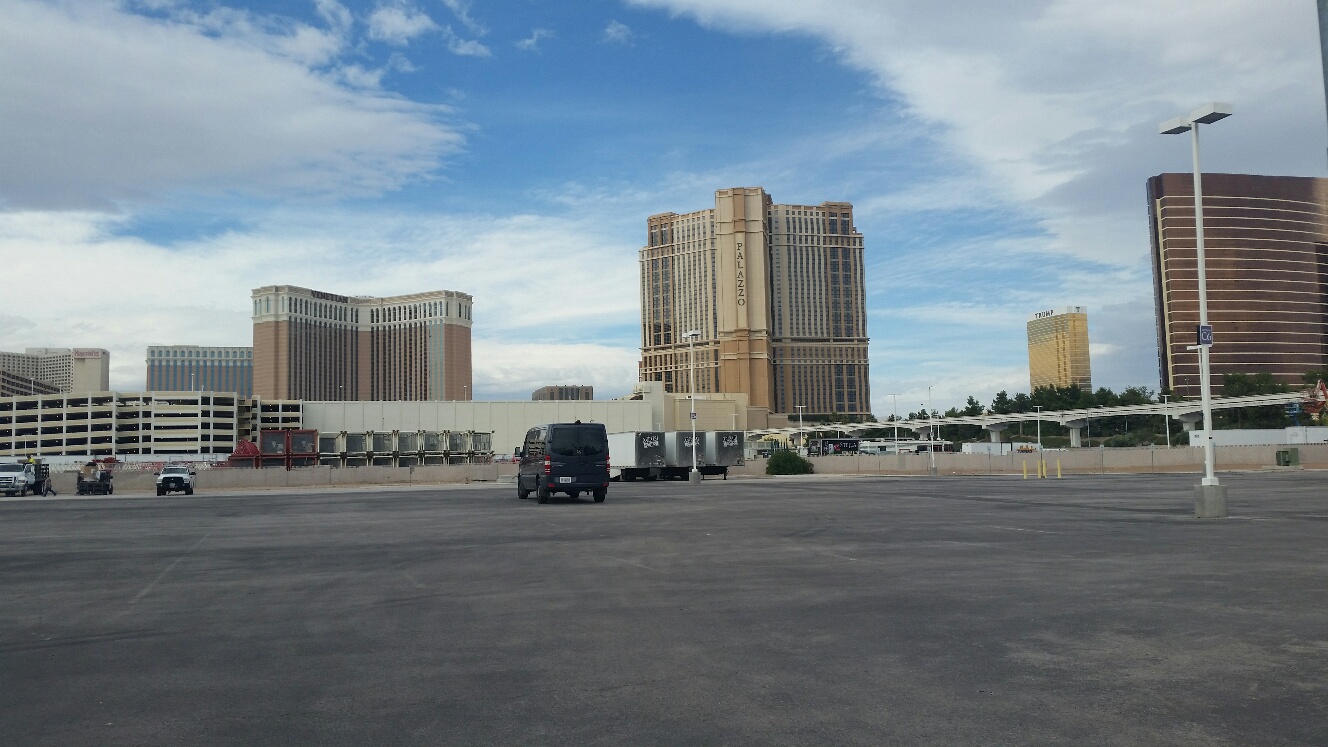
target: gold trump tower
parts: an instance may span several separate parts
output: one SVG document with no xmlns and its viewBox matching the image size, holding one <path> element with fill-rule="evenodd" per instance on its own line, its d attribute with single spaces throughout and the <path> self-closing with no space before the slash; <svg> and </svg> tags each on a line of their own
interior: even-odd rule
<svg viewBox="0 0 1328 747">
<path fill-rule="evenodd" d="M 701 333 L 695 342 L 696 392 L 747 393 L 750 406 L 778 413 L 795 413 L 800 405 L 807 414 L 870 415 L 870 394 L 862 235 L 854 229 L 851 203 L 835 202 L 807 205 L 776 205 L 761 187 L 717 190 L 714 208 L 686 214 L 664 213 L 647 218 L 648 244 L 640 250 L 642 321 L 641 381 L 662 381 L 669 392 L 689 391 L 689 330 Z"/>
<path fill-rule="evenodd" d="M 1060 308 L 1037 312 L 1027 323 L 1028 351 L 1031 389 L 1050 386 L 1065 387 L 1076 387 L 1084 391 L 1092 391 L 1087 317 L 1086 308 L 1081 306 L 1068 306 Z"/>
</svg>

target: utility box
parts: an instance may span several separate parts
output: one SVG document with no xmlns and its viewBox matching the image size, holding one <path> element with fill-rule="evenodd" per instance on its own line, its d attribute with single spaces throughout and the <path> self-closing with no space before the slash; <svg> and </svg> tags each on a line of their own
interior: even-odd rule
<svg viewBox="0 0 1328 747">
<path fill-rule="evenodd" d="M 1276 464 L 1283 467 L 1296 466 L 1300 465 L 1298 448 L 1290 448 L 1292 449 L 1276 450 Z"/>
</svg>

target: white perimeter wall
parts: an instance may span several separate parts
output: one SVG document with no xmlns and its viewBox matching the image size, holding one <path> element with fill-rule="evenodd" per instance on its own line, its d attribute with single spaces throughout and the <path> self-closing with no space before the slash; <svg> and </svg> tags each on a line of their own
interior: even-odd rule
<svg viewBox="0 0 1328 747">
<path fill-rule="evenodd" d="M 1328 427 L 1303 426 L 1293 427 L 1282 429 L 1234 429 L 1214 431 L 1214 446 L 1272 445 L 1288 445 L 1322 443 L 1328 441 Z M 1206 432 L 1202 430 L 1189 431 L 1191 446 L 1202 447 Z"/>
<path fill-rule="evenodd" d="M 527 430 L 534 426 L 547 423 L 576 421 L 603 423 L 609 432 L 660 430 L 653 418 L 651 403 L 647 401 L 614 400 L 588 401 L 564 401 L 469 402 L 463 401 L 355 402 L 304 402 L 303 427 L 317 429 L 320 433 L 436 430 L 492 432 L 494 454 L 511 454 L 521 443 Z"/>
</svg>

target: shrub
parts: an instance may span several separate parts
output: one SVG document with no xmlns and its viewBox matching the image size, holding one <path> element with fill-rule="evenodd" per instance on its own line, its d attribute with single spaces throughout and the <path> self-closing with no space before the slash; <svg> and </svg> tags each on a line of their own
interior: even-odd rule
<svg viewBox="0 0 1328 747">
<path fill-rule="evenodd" d="M 766 466 L 766 475 L 783 475 L 810 474 L 814 471 L 812 463 L 792 451 L 776 451 L 769 459 Z"/>
</svg>

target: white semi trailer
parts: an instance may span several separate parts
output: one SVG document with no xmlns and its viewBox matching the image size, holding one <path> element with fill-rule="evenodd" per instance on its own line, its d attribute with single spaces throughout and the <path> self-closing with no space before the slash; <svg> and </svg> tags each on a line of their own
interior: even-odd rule
<svg viewBox="0 0 1328 747">
<path fill-rule="evenodd" d="M 711 475 L 723 475 L 726 480 L 729 467 L 744 464 L 744 433 L 739 431 L 715 431 L 707 432 L 704 444 L 704 454 L 703 465 L 699 467 L 702 474 Z"/>
<path fill-rule="evenodd" d="M 693 433 L 689 431 L 664 432 L 665 454 L 666 465 L 661 471 L 661 477 L 668 479 L 686 479 L 693 465 Z M 703 431 L 698 431 L 694 434 L 696 463 L 699 470 L 705 466 L 706 442 L 707 433 Z"/>
<path fill-rule="evenodd" d="M 640 479 L 653 481 L 657 479 L 666 465 L 664 439 L 664 432 L 648 431 L 650 432 L 625 432 L 608 434 L 610 457 L 610 479 L 629 481 Z"/>
</svg>

